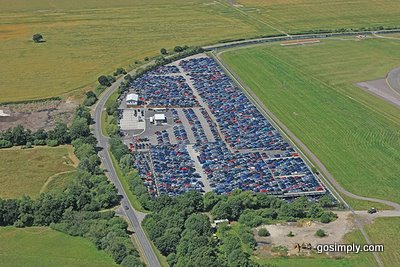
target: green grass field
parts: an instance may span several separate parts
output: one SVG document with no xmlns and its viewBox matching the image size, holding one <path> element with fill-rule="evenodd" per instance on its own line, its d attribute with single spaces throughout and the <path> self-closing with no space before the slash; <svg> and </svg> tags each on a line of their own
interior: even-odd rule
<svg viewBox="0 0 400 267">
<path fill-rule="evenodd" d="M 370 238 L 372 243 L 379 244 L 384 244 L 384 252 L 379 254 L 385 266 L 390 267 L 394 267 L 399 266 L 400 258 L 400 252 L 398 248 L 398 244 L 400 243 L 399 230 L 400 232 L 400 217 L 394 217 L 392 218 L 378 218 L 374 220 L 372 224 L 365 226 L 367 233 Z"/>
<path fill-rule="evenodd" d="M 263 33 L 277 33 L 273 29 L 265 25 L 260 25 L 242 16 L 234 10 L 212 1 L 203 0 L 185 1 L 181 0 L 163 1 L 159 0 L 143 1 L 136 0 L 98 1 L 68 1 L 58 0 L 47 2 L 37 0 L 29 1 L 19 1 L 3 0 L 0 15 L 0 71 L 6 78 L 0 87 L 0 102 L 41 98 L 62 94 L 76 90 L 80 91 L 95 82 L 100 74 L 113 72 L 115 68 L 132 64 L 134 60 L 159 54 L 160 48 L 172 49 L 175 45 L 197 45 L 215 42 L 222 39 L 254 36 Z M 46 43 L 34 44 L 31 39 L 35 32 L 41 32 L 46 39 Z"/>
<path fill-rule="evenodd" d="M 349 205 L 354 209 L 359 210 L 363 210 L 367 211 L 369 208 L 373 207 L 377 209 L 378 210 L 393 210 L 394 208 L 385 204 L 376 202 L 367 201 L 350 198 L 346 196 L 342 195 L 343 198 L 347 203 Z"/>
<path fill-rule="evenodd" d="M 177 0 L 166 1 L 156 0 L 143 1 L 135 0 L 118 0 L 112 1 L 102 0 L 72 1 L 56 0 L 50 1 L 30 0 L 3 0 L 0 15 L 0 71 L 5 78 L 0 86 L 0 102 L 42 98 L 56 95 L 80 97 L 83 90 L 91 88 L 100 74 L 113 72 L 117 67 L 128 67 L 136 59 L 157 55 L 161 47 L 171 49 L 177 45 L 201 45 L 214 43 L 221 40 L 251 37 L 279 33 L 279 30 L 289 31 L 354 26 L 393 25 L 400 24 L 396 11 L 400 7 L 398 2 L 385 0 L 375 1 L 361 0 L 343 5 L 339 1 L 317 0 L 284 0 L 264 1 L 248 0 L 238 1 L 245 6 L 237 9 L 224 0 L 195 0 L 191 1 Z M 31 39 L 32 35 L 38 32 L 42 33 L 47 42 L 35 45 Z"/>
<path fill-rule="evenodd" d="M 72 150 L 72 146 L 62 146 L 58 147 L 37 147 L 29 149 L 20 149 L 19 147 L 8 149 L 4 149 L 0 150 L 0 198 L 17 198 L 25 194 L 34 197 L 38 196 L 43 186 L 49 178 L 56 174 L 74 170 L 74 163 L 70 157 Z M 56 175 L 51 183 L 57 183 L 58 178 Z"/>
<path fill-rule="evenodd" d="M 356 87 L 353 83 L 385 77 L 388 71 L 400 64 L 400 52 L 397 48 L 399 44 L 398 40 L 369 39 L 360 42 L 352 41 L 325 40 L 318 45 L 291 47 L 282 47 L 277 44 L 237 50 L 224 53 L 222 57 L 267 106 L 323 163 L 341 185 L 348 190 L 356 194 L 400 202 L 399 188 L 400 158 L 400 110 Z"/>
<path fill-rule="evenodd" d="M 41 190 L 42 192 L 47 191 L 63 190 L 67 184 L 73 181 L 75 177 L 76 173 L 76 171 L 74 170 L 63 173 L 54 175 L 51 180 L 50 178 L 44 186 L 43 186 Z"/>
<path fill-rule="evenodd" d="M 0 240 L 4 241 L 0 243 L 0 258 L 1 266 L 8 267 L 18 267 L 22 266 L 26 267 L 47 266 L 91 266 L 95 267 L 105 266 L 103 267 L 115 266 L 113 259 L 104 252 L 97 250 L 95 246 L 88 240 L 81 237 L 73 237 L 53 230 L 49 228 L 42 228 L 32 227 L 28 228 L 0 227 Z"/>
<path fill-rule="evenodd" d="M 368 0 L 348 1 L 344 2 L 341 0 L 271 0 L 267 1 L 263 0 L 236 0 L 238 4 L 243 5 L 239 9 L 251 16 L 281 30 L 288 32 L 296 32 L 313 29 L 355 28 L 373 26 L 400 26 L 400 22 L 397 11 L 400 7 L 400 2 L 389 0 L 378 0 L 372 1 Z"/>
</svg>

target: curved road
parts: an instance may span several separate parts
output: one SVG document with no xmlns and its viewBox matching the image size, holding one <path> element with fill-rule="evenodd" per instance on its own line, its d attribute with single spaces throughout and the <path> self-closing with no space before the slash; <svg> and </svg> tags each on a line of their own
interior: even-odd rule
<svg viewBox="0 0 400 267">
<path fill-rule="evenodd" d="M 394 69 L 389 72 L 386 78 L 386 81 L 389 87 L 398 94 L 400 95 L 400 67 Z"/>
<path fill-rule="evenodd" d="M 101 125 L 101 114 L 105 107 L 105 104 L 107 100 L 115 90 L 117 90 L 123 80 L 122 76 L 102 94 L 94 110 L 94 120 L 93 131 L 98 141 L 98 145 L 102 150 L 98 153 L 107 171 L 107 177 L 111 180 L 118 190 L 118 194 L 122 195 L 123 197 L 121 201 L 122 208 L 126 216 L 129 220 L 132 226 L 138 241 L 138 248 L 144 257 L 147 264 L 151 267 L 159 267 L 161 266 L 142 227 L 138 218 L 143 218 L 142 214 L 134 210 L 123 188 L 113 165 L 109 152 L 108 138 L 102 134 Z M 123 207 L 129 207 L 128 211 Z"/>
</svg>

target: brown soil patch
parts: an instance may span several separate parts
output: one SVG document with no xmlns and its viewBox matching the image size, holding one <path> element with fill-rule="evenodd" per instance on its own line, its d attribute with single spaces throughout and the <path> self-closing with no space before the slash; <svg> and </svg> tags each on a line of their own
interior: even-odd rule
<svg viewBox="0 0 400 267">
<path fill-rule="evenodd" d="M 338 219 L 328 224 L 312 221 L 308 221 L 261 226 L 254 230 L 256 240 L 258 244 L 257 250 L 255 254 L 261 257 L 276 256 L 285 256 L 285 247 L 287 250 L 287 256 L 296 255 L 307 256 L 313 254 L 314 250 L 301 249 L 300 254 L 295 247 L 296 244 L 310 243 L 313 248 L 319 244 L 326 244 L 341 243 L 346 233 L 353 231 L 355 228 L 353 217 L 350 212 L 343 211 L 341 212 L 336 212 L 338 216 Z M 267 228 L 271 235 L 268 237 L 258 237 L 257 230 L 262 227 Z M 323 229 L 327 234 L 327 236 L 322 238 L 315 236 L 315 234 L 318 229 Z M 287 236 L 290 231 L 295 235 L 292 238 Z"/>
<path fill-rule="evenodd" d="M 6 113 L 11 115 L 8 117 L 0 117 L 0 131 L 2 131 L 20 124 L 26 128 L 34 131 L 42 128 L 47 130 L 53 128 L 58 120 L 67 123 L 72 119 L 73 112 L 77 105 L 76 103 L 66 100 L 68 101 L 48 101 L 40 103 L 1 105 L 0 108 Z"/>
</svg>

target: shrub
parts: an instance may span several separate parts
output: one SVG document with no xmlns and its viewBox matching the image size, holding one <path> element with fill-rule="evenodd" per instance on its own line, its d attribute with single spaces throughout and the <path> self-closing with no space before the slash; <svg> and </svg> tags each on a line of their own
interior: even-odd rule
<svg viewBox="0 0 400 267">
<path fill-rule="evenodd" d="M 258 231 L 258 235 L 263 237 L 267 236 L 271 236 L 270 235 L 269 231 L 265 228 L 260 228 Z"/>
<path fill-rule="evenodd" d="M 295 236 L 293 232 L 291 231 L 286 235 L 289 237 L 294 237 Z"/>
<path fill-rule="evenodd" d="M 32 143 L 31 142 L 27 142 L 25 146 L 27 148 L 32 148 Z"/>
<path fill-rule="evenodd" d="M 316 232 L 316 236 L 321 237 L 325 237 L 326 236 L 326 232 L 324 230 L 320 229 L 319 228 Z"/>
<path fill-rule="evenodd" d="M 164 48 L 163 47 L 160 51 L 161 54 L 164 55 L 168 54 L 167 50 Z"/>
<path fill-rule="evenodd" d="M 96 104 L 97 98 L 96 94 L 92 91 L 88 91 L 86 94 L 86 97 L 83 103 L 86 106 L 92 106 L 95 102 Z"/>
<path fill-rule="evenodd" d="M 336 219 L 337 217 L 338 216 L 334 213 L 332 212 L 325 212 L 321 215 L 320 220 L 323 223 L 328 223 Z"/>
<path fill-rule="evenodd" d="M 59 142 L 56 140 L 52 139 L 47 141 L 47 145 L 51 147 L 55 147 L 59 145 Z"/>
<path fill-rule="evenodd" d="M 90 98 L 86 98 L 83 103 L 85 106 L 91 106 L 96 103 L 97 99 L 96 97 L 88 97 Z"/>
<path fill-rule="evenodd" d="M 39 139 L 35 139 L 37 140 L 34 140 L 33 144 L 36 146 L 42 146 L 46 145 L 46 140 Z"/>
<path fill-rule="evenodd" d="M 100 95 L 103 91 L 104 93 L 104 91 L 107 87 L 103 85 L 97 85 L 95 89 L 96 95 Z"/>
<path fill-rule="evenodd" d="M 108 86 L 106 87 L 111 86 L 111 82 L 109 80 L 105 75 L 100 75 L 102 76 L 98 77 L 98 81 L 100 85 L 106 86 Z"/>
<path fill-rule="evenodd" d="M 8 148 L 13 146 L 11 142 L 7 140 L 0 140 L 0 148 Z"/>
<path fill-rule="evenodd" d="M 174 49 L 175 52 L 180 53 L 178 52 L 182 52 L 185 50 L 180 46 L 175 46 Z"/>
<path fill-rule="evenodd" d="M 32 40 L 36 43 L 42 42 L 43 40 L 43 36 L 39 33 L 37 33 L 32 36 Z"/>
<path fill-rule="evenodd" d="M 121 67 L 120 67 L 118 68 L 117 68 L 115 72 L 114 71 L 113 75 L 116 76 L 120 75 L 125 74 L 127 73 L 125 69 Z"/>
</svg>

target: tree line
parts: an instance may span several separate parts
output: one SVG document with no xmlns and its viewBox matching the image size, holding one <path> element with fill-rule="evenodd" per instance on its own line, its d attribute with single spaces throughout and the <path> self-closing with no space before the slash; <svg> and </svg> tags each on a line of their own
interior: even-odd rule
<svg viewBox="0 0 400 267">
<path fill-rule="evenodd" d="M 73 145 L 74 152 L 80 161 L 73 181 L 65 185 L 64 189 L 45 192 L 35 199 L 25 196 L 18 199 L 0 199 L 0 226 L 12 225 L 18 227 L 41 226 L 47 226 L 71 235 L 85 237 L 91 240 L 98 249 L 102 249 L 112 256 L 116 263 L 128 266 L 143 266 L 138 257 L 138 253 L 131 242 L 125 221 L 114 216 L 114 212 L 99 212 L 102 210 L 111 208 L 117 205 L 119 201 L 116 188 L 108 180 L 100 166 L 101 161 L 97 153 L 97 141 L 90 131 L 89 125 L 92 121 L 89 110 L 81 105 L 76 109 L 72 123 L 70 127 L 60 123 L 52 130 L 48 132 L 42 131 L 39 140 L 55 140 L 60 143 Z M 17 145 L 24 144 L 37 136 L 37 132 L 33 133 L 18 126 L 0 135 Z"/>
<path fill-rule="evenodd" d="M 66 144 L 71 144 L 72 141 L 76 139 L 88 138 L 94 141 L 94 137 L 90 135 L 90 131 L 89 124 L 91 123 L 91 119 L 89 110 L 83 106 L 79 106 L 75 111 L 74 118 L 70 127 L 67 126 L 67 124 L 60 121 L 56 122 L 55 127 L 47 132 L 42 128 L 34 132 L 29 129 L 25 129 L 21 124 L 13 128 L 10 128 L 0 133 L 0 148 L 6 148 L 14 146 L 24 146 L 29 147 L 33 145 L 40 146 L 44 145 L 55 146 Z"/>
</svg>

